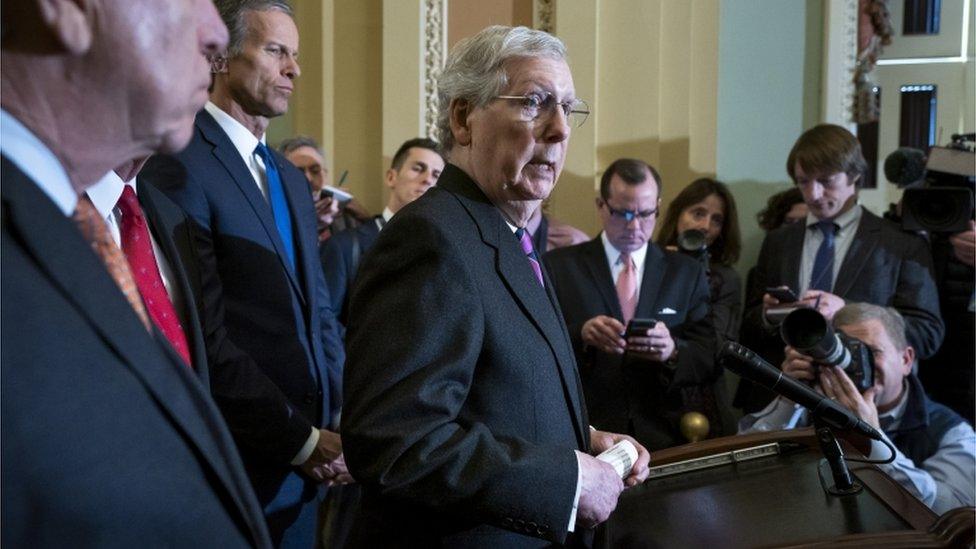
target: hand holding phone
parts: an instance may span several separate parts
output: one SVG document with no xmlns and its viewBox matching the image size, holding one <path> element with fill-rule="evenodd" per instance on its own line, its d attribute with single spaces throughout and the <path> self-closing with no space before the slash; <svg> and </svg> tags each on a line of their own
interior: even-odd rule
<svg viewBox="0 0 976 549">
<path fill-rule="evenodd" d="M 793 303 L 799 301 L 798 297 L 792 289 L 785 287 L 766 287 L 766 293 L 776 299 L 781 303 Z"/>
</svg>

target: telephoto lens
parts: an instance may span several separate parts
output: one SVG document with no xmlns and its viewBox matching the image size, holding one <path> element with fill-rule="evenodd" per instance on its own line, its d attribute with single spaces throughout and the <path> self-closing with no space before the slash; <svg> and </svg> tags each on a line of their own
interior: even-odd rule
<svg viewBox="0 0 976 549">
<path fill-rule="evenodd" d="M 813 358 L 815 362 L 824 365 L 841 367 L 862 393 L 873 384 L 873 363 L 870 351 L 864 343 L 859 340 L 835 332 L 825 317 L 812 308 L 799 308 L 789 313 L 783 320 L 780 326 L 781 337 L 785 343 L 800 352 Z"/>
</svg>

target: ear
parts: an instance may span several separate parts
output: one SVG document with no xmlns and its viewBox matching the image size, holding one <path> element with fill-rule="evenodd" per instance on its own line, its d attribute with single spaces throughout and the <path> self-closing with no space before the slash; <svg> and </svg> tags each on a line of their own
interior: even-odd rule
<svg viewBox="0 0 976 549">
<path fill-rule="evenodd" d="M 449 120 L 452 133 L 457 144 L 463 146 L 468 146 L 471 142 L 471 133 L 468 118 L 473 110 L 471 104 L 465 99 L 453 99 L 449 107 Z"/>
<path fill-rule="evenodd" d="M 88 0 L 38 0 L 38 9 L 42 23 L 64 50 L 73 55 L 81 55 L 87 52 L 91 46 L 93 36 L 91 6 Z"/>
<path fill-rule="evenodd" d="M 902 363 L 904 377 L 910 374 L 913 368 L 914 362 L 915 364 L 916 355 L 915 351 L 913 347 L 909 345 L 905 349 L 902 353 L 901 359 L 904 362 Z"/>
<path fill-rule="evenodd" d="M 601 197 L 597 196 L 594 200 L 595 205 L 598 211 L 602 206 L 603 204 L 603 201 Z"/>
<path fill-rule="evenodd" d="M 392 189 L 397 176 L 397 171 L 390 167 L 385 174 L 385 182 L 386 186 Z"/>
</svg>

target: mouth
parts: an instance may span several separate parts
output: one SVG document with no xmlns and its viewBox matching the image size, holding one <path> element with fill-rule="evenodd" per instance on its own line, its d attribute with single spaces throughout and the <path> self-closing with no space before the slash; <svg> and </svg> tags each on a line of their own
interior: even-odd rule
<svg viewBox="0 0 976 549">
<path fill-rule="evenodd" d="M 293 91 L 293 87 L 289 86 L 276 86 L 277 89 L 281 92 L 287 95 L 291 95 Z"/>
<path fill-rule="evenodd" d="M 531 167 L 535 170 L 542 172 L 547 172 L 554 175 L 555 169 L 555 163 L 551 161 L 544 159 L 534 158 L 528 162 L 527 167 Z"/>
</svg>

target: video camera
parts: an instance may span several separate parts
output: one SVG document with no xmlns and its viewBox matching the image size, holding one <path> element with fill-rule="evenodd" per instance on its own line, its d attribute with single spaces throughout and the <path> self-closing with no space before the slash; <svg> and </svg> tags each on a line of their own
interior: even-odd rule
<svg viewBox="0 0 976 549">
<path fill-rule="evenodd" d="M 784 342 L 798 351 L 813 358 L 815 362 L 824 365 L 840 367 L 854 383 L 859 392 L 863 393 L 874 384 L 874 365 L 872 355 L 866 344 L 859 340 L 833 330 L 826 318 L 813 308 L 799 308 L 787 314 L 780 327 L 781 336 Z"/>
<path fill-rule="evenodd" d="M 974 191 L 976 187 L 976 134 L 953 134 L 951 143 L 944 147 L 932 147 L 927 156 L 922 150 L 905 147 L 897 149 L 886 158 L 884 165 L 885 176 L 892 183 L 905 190 L 902 200 L 901 220 L 903 229 L 910 231 L 921 231 L 953 233 L 969 230 L 968 222 L 974 218 Z"/>
</svg>

